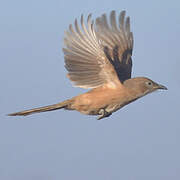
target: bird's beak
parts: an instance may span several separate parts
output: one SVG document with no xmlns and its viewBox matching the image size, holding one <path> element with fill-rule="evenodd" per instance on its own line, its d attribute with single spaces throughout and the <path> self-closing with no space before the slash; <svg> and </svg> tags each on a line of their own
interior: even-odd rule
<svg viewBox="0 0 180 180">
<path fill-rule="evenodd" d="M 157 89 L 168 90 L 167 87 L 166 87 L 162 85 L 158 84 L 157 87 Z"/>
</svg>

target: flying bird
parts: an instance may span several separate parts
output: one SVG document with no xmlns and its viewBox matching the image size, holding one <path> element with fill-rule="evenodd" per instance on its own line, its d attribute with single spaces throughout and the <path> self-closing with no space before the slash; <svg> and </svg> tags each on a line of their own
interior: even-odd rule
<svg viewBox="0 0 180 180">
<path fill-rule="evenodd" d="M 69 110 L 76 110 L 83 114 L 92 115 L 98 115 L 98 120 L 107 117 L 124 106 L 142 97 L 159 89 L 168 90 L 165 86 L 159 84 L 146 77 L 139 77 L 131 78 L 132 66 L 132 59 L 131 59 L 133 48 L 133 34 L 130 28 L 130 18 L 125 16 L 125 11 L 120 12 L 119 16 L 117 18 L 115 11 L 112 10 L 109 17 L 105 14 L 95 19 L 95 22 L 91 20 L 91 13 L 87 19 L 87 23 L 85 23 L 82 14 L 80 21 L 80 27 L 76 18 L 74 25 L 69 24 L 69 30 L 65 31 L 64 44 L 65 44 L 63 49 L 65 62 L 65 66 L 68 72 L 67 76 L 75 86 L 92 90 L 56 104 L 9 114 L 9 116 L 24 116 L 36 113 L 55 110 L 63 108 Z"/>
</svg>

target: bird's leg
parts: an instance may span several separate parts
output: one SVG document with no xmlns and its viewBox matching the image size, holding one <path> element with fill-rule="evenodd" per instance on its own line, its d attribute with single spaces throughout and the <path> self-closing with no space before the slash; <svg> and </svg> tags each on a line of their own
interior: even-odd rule
<svg viewBox="0 0 180 180">
<path fill-rule="evenodd" d="M 97 120 L 100 120 L 106 117 L 108 117 L 113 113 L 109 112 L 108 112 L 104 109 L 100 109 L 99 112 L 99 116 Z"/>
</svg>

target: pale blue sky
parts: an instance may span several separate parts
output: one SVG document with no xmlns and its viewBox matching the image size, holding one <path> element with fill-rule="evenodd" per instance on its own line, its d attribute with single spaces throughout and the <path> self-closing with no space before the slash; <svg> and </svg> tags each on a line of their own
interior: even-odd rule
<svg viewBox="0 0 180 180">
<path fill-rule="evenodd" d="M 0 179 L 5 180 L 111 180 L 180 180 L 180 174 L 180 122 L 179 118 L 180 98 L 180 74 L 179 70 L 180 64 L 180 4 L 179 0 L 171 1 L 155 0 L 147 1 L 113 0 L 109 1 L 85 0 L 64 0 L 38 1 L 8 0 L 0 3 L 0 82 L 1 86 L 0 103 Z M 63 35 L 69 24 L 73 22 L 75 18 L 79 18 L 82 13 L 86 16 L 91 12 L 95 18 L 105 12 L 108 13 L 112 10 L 120 11 L 125 9 L 131 18 L 131 26 L 134 33 L 135 42 L 133 56 L 133 76 L 146 76 L 168 87 L 169 91 L 160 91 L 147 96 L 127 106 L 114 114 L 109 118 L 98 122 L 95 117 L 82 115 L 80 113 L 61 110 L 24 117 L 9 117 L 4 115 L 12 112 L 55 103 L 86 91 L 81 89 L 72 87 L 70 81 L 66 78 L 62 51 L 63 41 Z"/>
</svg>

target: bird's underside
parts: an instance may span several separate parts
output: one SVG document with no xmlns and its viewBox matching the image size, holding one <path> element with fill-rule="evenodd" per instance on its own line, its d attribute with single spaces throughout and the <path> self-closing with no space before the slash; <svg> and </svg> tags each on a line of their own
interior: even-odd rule
<svg viewBox="0 0 180 180">
<path fill-rule="evenodd" d="M 88 89 L 92 89 L 88 92 L 56 104 L 48 106 L 33 109 L 10 114 L 11 116 L 22 115 L 28 115 L 33 113 L 49 111 L 60 109 L 62 108 L 70 110 L 76 110 L 84 114 L 93 115 L 99 115 L 99 119 L 101 119 L 110 116 L 111 114 L 127 104 L 157 89 L 165 89 L 165 87 L 161 86 L 146 78 L 137 78 L 131 79 L 132 63 L 131 57 L 133 48 L 133 35 L 130 29 L 130 18 L 125 16 L 125 11 L 122 11 L 117 18 L 114 10 L 110 14 L 109 19 L 105 14 L 95 19 L 95 24 L 91 19 L 91 15 L 88 16 L 86 24 L 84 21 L 83 16 L 81 16 L 80 25 L 75 19 L 74 26 L 70 25 L 69 30 L 65 32 L 64 42 L 65 46 L 63 49 L 65 62 L 65 66 L 68 72 L 68 78 L 72 81 L 74 86 Z"/>
</svg>

